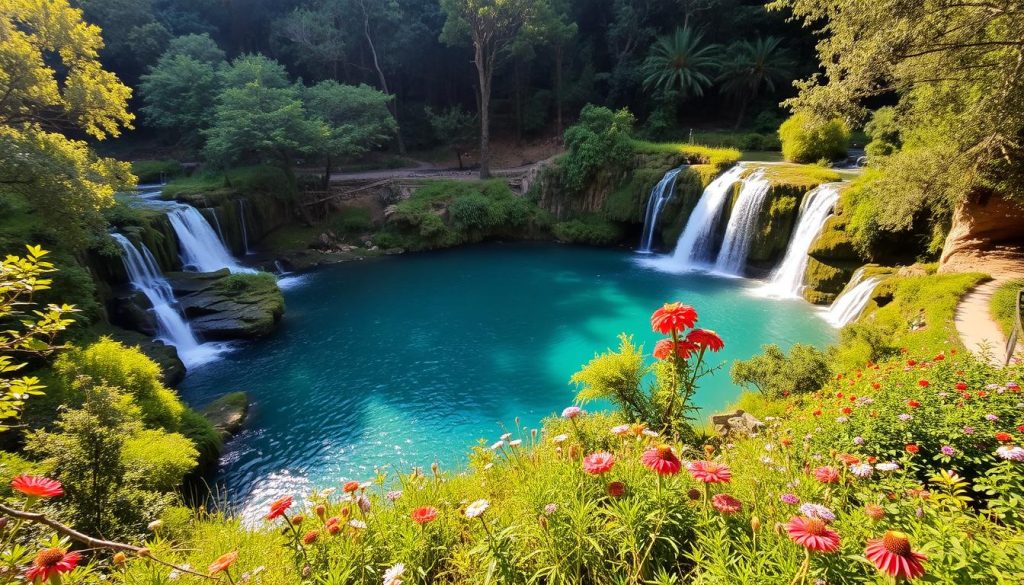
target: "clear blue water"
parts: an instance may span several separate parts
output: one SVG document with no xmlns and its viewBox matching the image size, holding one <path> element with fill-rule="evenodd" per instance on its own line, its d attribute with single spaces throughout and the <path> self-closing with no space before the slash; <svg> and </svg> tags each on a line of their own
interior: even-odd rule
<svg viewBox="0 0 1024 585">
<path fill-rule="evenodd" d="M 281 328 L 271 338 L 243 345 L 220 360 L 191 372 L 179 389 L 187 402 L 200 407 L 226 392 L 246 390 L 253 403 L 245 431 L 230 443 L 215 478 L 234 504 L 255 506 L 284 493 L 298 494 L 349 479 L 370 479 L 376 466 L 391 465 L 406 470 L 436 461 L 448 468 L 464 463 L 466 450 L 481 438 L 493 441 L 520 416 L 524 427 L 536 427 L 543 418 L 572 403 L 575 391 L 567 379 L 596 353 L 616 345 L 618 332 L 631 333 L 650 350 L 658 337 L 650 331 L 649 315 L 665 301 L 681 300 L 698 308 L 701 326 L 717 330 L 727 346 L 716 358 L 724 363 L 754 355 L 763 343 L 829 343 L 835 333 L 807 303 L 751 297 L 752 282 L 699 275 L 664 274 L 638 265 L 636 255 L 621 251 L 538 244 L 492 245 L 340 265 L 305 276 L 304 283 L 286 290 L 287 312 Z M 730 383 L 727 367 L 705 380 L 695 399 L 706 415 L 727 405 L 740 391 Z"/>
</svg>

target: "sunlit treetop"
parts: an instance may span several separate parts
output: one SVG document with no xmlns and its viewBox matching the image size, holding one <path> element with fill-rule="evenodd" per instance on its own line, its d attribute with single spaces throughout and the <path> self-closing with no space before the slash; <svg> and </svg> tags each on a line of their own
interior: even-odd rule
<svg viewBox="0 0 1024 585">
<path fill-rule="evenodd" d="M 10 127 L 38 126 L 51 131 L 78 129 L 98 139 L 118 136 L 122 128 L 130 128 L 134 116 L 127 110 L 127 102 L 131 95 L 131 89 L 121 83 L 114 74 L 103 69 L 99 60 L 99 52 L 103 45 L 100 29 L 83 21 L 81 11 L 70 6 L 66 0 L 5 0 L 0 6 L 0 124 Z"/>
</svg>

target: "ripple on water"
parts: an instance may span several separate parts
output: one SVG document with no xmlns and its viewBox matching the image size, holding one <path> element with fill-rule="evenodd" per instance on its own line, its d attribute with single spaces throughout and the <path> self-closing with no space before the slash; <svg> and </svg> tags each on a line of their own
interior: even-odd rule
<svg viewBox="0 0 1024 585">
<path fill-rule="evenodd" d="M 279 330 L 270 338 L 242 345 L 218 361 L 191 372 L 180 388 L 185 399 L 198 407 L 230 391 L 245 390 L 253 401 L 246 431 L 230 442 L 215 479 L 233 503 L 253 518 L 275 497 L 327 487 L 349 479 L 370 480 L 376 467 L 387 466 L 405 471 L 437 461 L 445 468 L 463 466 L 468 447 L 485 438 L 488 444 L 506 430 L 513 431 L 517 416 L 526 430 L 573 401 L 575 389 L 568 384 L 569 376 L 596 353 L 616 344 L 616 334 L 625 331 L 650 348 L 656 340 L 648 321 L 651 311 L 665 301 L 681 300 L 695 306 L 701 314 L 700 325 L 718 330 L 728 346 L 717 358 L 723 362 L 755 354 L 762 343 L 828 342 L 836 335 L 807 304 L 750 298 L 744 282 L 696 274 L 673 275 L 636 264 L 633 256 L 622 252 L 548 245 L 497 245 L 344 265 L 305 275 L 304 285 L 286 290 L 287 315 Z M 699 389 L 695 402 L 707 409 L 723 408 L 738 392 L 721 371 Z"/>
</svg>

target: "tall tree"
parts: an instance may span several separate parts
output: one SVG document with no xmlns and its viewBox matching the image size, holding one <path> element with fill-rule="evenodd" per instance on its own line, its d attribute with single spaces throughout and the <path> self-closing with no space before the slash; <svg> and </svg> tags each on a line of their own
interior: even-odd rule
<svg viewBox="0 0 1024 585">
<path fill-rule="evenodd" d="M 290 13 L 275 23 L 275 32 L 287 42 L 289 51 L 295 63 L 300 64 L 317 79 L 340 79 L 341 67 L 347 55 L 347 33 L 342 27 L 353 17 L 345 11 L 342 3 L 336 0 L 327 0 L 308 7 L 304 6 L 296 8 Z"/>
<path fill-rule="evenodd" d="M 490 113 L 493 75 L 498 64 L 506 57 L 511 46 L 521 32 L 533 25 L 541 1 L 535 0 L 441 0 L 441 6 L 447 17 L 441 37 L 444 42 L 453 45 L 461 44 L 467 39 L 471 42 L 474 52 L 473 62 L 477 70 L 480 123 L 480 179 L 490 178 Z"/>
<path fill-rule="evenodd" d="M 385 144 L 395 136 L 397 125 L 388 108 L 392 97 L 366 85 L 353 86 L 340 84 L 329 79 L 303 90 L 303 98 L 308 112 L 327 127 L 326 139 L 321 143 L 319 154 L 323 157 L 325 166 L 324 179 L 325 189 L 329 182 L 333 164 L 336 160 L 356 157 Z"/>
<path fill-rule="evenodd" d="M 719 49 L 718 45 L 701 45 L 703 34 L 688 28 L 679 27 L 672 35 L 660 37 L 651 48 L 643 67 L 645 86 L 663 92 L 677 92 L 682 99 L 693 96 L 702 96 L 704 89 L 710 86 L 714 75 L 720 65 L 718 57 Z"/>
<path fill-rule="evenodd" d="M 378 42 L 374 40 L 379 34 L 377 30 L 379 23 L 389 21 L 395 23 L 402 21 L 402 14 L 398 3 L 394 0 L 356 0 L 362 15 L 363 32 L 370 54 L 374 69 L 376 73 L 381 91 L 392 96 L 382 62 L 384 58 L 378 54 Z M 395 122 L 396 129 L 399 125 L 397 98 L 393 97 L 388 103 L 388 108 Z M 396 133 L 397 143 L 400 154 L 405 154 L 406 148 L 400 129 Z"/>
<path fill-rule="evenodd" d="M 222 167 L 248 160 L 271 162 L 281 167 L 290 179 L 294 180 L 294 163 L 298 156 L 316 152 L 327 138 L 328 130 L 323 122 L 308 116 L 302 102 L 299 89 L 281 81 L 284 70 L 276 62 L 260 55 L 249 55 L 235 60 L 225 75 L 227 85 L 218 98 L 212 126 L 205 131 L 206 141 L 204 152 L 210 161 Z"/>
<path fill-rule="evenodd" d="M 113 202 L 114 192 L 134 182 L 128 165 L 96 155 L 85 141 L 69 138 L 68 134 L 86 134 L 97 140 L 120 135 L 122 128 L 131 127 L 133 116 L 126 107 L 131 91 L 112 73 L 103 69 L 97 57 L 103 45 L 99 29 L 83 21 L 81 11 L 70 7 L 66 0 L 7 0 L 0 5 L 0 194 L 12 194 L 22 197 L 43 214 L 71 246 L 86 244 L 89 236 L 102 231 L 104 223 L 99 211 Z"/>
<path fill-rule="evenodd" d="M 150 71 L 141 78 L 140 88 L 144 104 L 141 110 L 147 122 L 154 127 L 166 129 L 176 134 L 178 140 L 192 147 L 199 147 L 202 143 L 202 131 L 211 125 L 214 110 L 210 106 L 215 100 L 223 84 L 222 72 L 226 65 L 224 54 L 207 35 L 189 35 L 173 40 L 167 51 Z"/>
<path fill-rule="evenodd" d="M 1024 202 L 1024 34 L 1024 5 L 1018 0 L 980 2 L 876 0 L 852 10 L 842 0 L 778 0 L 769 7 L 790 9 L 798 20 L 822 34 L 817 53 L 825 73 L 799 83 L 800 95 L 785 104 L 825 119 L 838 115 L 858 124 L 868 116 L 870 100 L 879 96 L 900 98 L 892 119 L 902 143 L 899 150 L 880 161 L 867 190 L 874 195 L 874 222 L 886 230 L 910 229 L 923 214 L 938 216 L 940 226 L 972 194 L 994 193 Z"/>
<path fill-rule="evenodd" d="M 791 78 L 794 65 L 786 49 L 780 47 L 781 39 L 771 36 L 763 38 L 759 37 L 752 42 L 745 40 L 738 41 L 728 47 L 719 80 L 722 91 L 732 96 L 739 104 L 735 128 L 740 127 L 749 102 L 757 97 L 762 88 L 774 93 L 780 85 Z"/>
</svg>

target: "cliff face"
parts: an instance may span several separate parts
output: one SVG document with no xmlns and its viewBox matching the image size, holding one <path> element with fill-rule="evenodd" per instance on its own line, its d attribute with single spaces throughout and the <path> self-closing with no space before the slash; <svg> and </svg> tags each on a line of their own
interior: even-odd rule
<svg viewBox="0 0 1024 585">
<path fill-rule="evenodd" d="M 804 278 L 805 287 L 803 294 L 808 301 L 815 304 L 831 304 L 842 291 L 854 273 L 864 262 L 856 251 L 846 231 L 849 220 L 849 213 L 844 209 L 842 196 L 832 217 L 827 220 L 820 233 L 809 250 L 809 258 Z"/>
<path fill-rule="evenodd" d="M 982 270 L 997 278 L 1001 276 L 1020 276 L 1024 267 L 1024 207 L 994 194 L 986 193 L 971 194 L 955 211 L 951 227 L 944 244 L 939 267 L 939 272 L 969 272 Z"/>
</svg>

